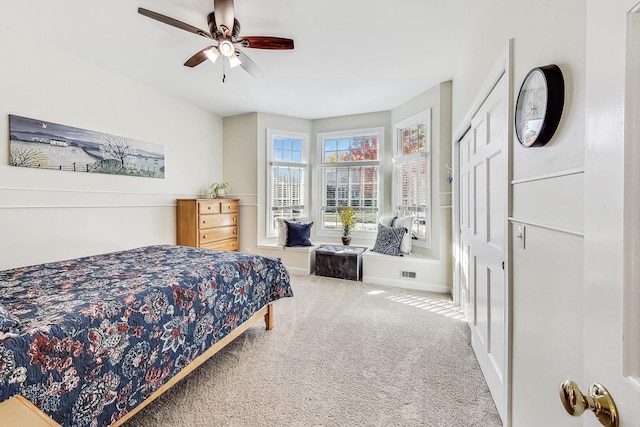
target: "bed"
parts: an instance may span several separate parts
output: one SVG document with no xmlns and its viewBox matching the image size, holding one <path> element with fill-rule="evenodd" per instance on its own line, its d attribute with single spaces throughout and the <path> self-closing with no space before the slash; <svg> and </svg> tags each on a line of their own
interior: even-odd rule
<svg viewBox="0 0 640 427">
<path fill-rule="evenodd" d="M 272 302 L 293 295 L 287 270 L 279 260 L 255 255 L 178 246 L 160 245 L 46 264 L 0 271 L 0 305 L 6 308 L 0 350 L 0 402 L 21 394 L 63 426 L 97 426 L 120 425 L 148 403 L 190 372 L 256 321 L 265 318 L 269 330 L 272 326 Z"/>
</svg>

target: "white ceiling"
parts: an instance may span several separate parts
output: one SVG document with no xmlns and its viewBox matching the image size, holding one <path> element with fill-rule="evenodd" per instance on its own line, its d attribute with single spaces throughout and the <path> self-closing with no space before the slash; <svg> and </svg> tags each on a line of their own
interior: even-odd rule
<svg viewBox="0 0 640 427">
<path fill-rule="evenodd" d="M 470 18 L 469 0 L 324 0 L 235 0 L 235 15 L 242 25 L 241 36 L 278 36 L 295 39 L 295 49 L 291 51 L 242 49 L 265 73 L 257 80 L 239 67 L 226 72 L 226 82 L 222 82 L 222 60 L 214 64 L 208 61 L 193 69 L 182 64 L 196 52 L 211 44 L 209 40 L 137 14 L 139 6 L 174 18 L 202 29 L 207 29 L 206 15 L 213 10 L 213 0 L 37 0 L 22 1 L 10 0 L 13 13 L 24 12 L 37 30 L 47 35 L 48 40 L 67 51 L 164 92 L 223 116 L 257 111 L 311 119 L 389 110 L 441 82 L 452 79 L 460 46 L 465 40 L 464 30 Z"/>
</svg>

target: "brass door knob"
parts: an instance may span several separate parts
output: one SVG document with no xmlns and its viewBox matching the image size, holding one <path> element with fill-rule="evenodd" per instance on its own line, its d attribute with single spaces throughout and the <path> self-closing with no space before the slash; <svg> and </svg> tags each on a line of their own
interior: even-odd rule
<svg viewBox="0 0 640 427">
<path fill-rule="evenodd" d="M 566 411 L 573 416 L 579 416 L 587 409 L 591 409 L 594 413 L 602 425 L 606 427 L 619 427 L 619 422 L 617 408 L 613 399 L 606 388 L 602 385 L 598 383 L 594 383 L 590 386 L 588 395 L 584 394 L 576 383 L 572 381 L 566 380 L 560 385 L 560 397 Z"/>
</svg>

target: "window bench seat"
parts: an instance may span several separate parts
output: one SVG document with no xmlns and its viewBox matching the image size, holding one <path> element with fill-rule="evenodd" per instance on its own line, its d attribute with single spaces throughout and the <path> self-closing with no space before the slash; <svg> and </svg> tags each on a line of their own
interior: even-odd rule
<svg viewBox="0 0 640 427">
<path fill-rule="evenodd" d="M 315 273 L 315 252 L 320 246 L 327 245 L 335 246 L 337 242 L 320 242 L 310 246 L 284 247 L 275 243 L 262 243 L 257 245 L 258 253 L 262 255 L 281 259 L 283 263 L 292 275 L 309 275 Z M 352 245 L 359 247 L 366 247 L 366 245 Z"/>
<path fill-rule="evenodd" d="M 362 255 L 363 270 L 363 282 L 367 283 L 443 293 L 451 293 L 451 287 L 448 285 L 449 281 L 446 276 L 447 268 L 443 268 L 442 263 L 444 261 L 419 254 L 405 254 L 401 257 L 373 252 L 369 250 Z"/>
<path fill-rule="evenodd" d="M 362 282 L 367 283 L 443 293 L 451 293 L 450 281 L 447 277 L 448 268 L 441 265 L 444 261 L 419 254 L 406 254 L 401 257 L 382 254 L 368 250 L 362 255 Z M 283 247 L 275 243 L 271 244 L 259 244 L 257 248 L 260 254 L 271 257 L 281 259 L 284 264 L 292 275 L 309 275 L 315 273 L 315 252 L 321 245 L 335 245 L 335 243 L 317 243 L 312 246 L 302 247 Z"/>
<path fill-rule="evenodd" d="M 312 246 L 298 247 L 284 247 L 275 243 L 271 244 L 267 243 L 257 245 L 259 253 L 262 255 L 281 259 L 283 263 L 291 274 L 300 275 L 307 275 L 312 274 L 315 270 L 315 250 L 325 243 L 319 243 Z"/>
</svg>

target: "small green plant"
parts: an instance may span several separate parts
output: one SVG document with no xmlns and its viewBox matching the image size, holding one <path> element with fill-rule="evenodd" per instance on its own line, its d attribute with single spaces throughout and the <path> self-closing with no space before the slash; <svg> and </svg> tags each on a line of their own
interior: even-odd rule
<svg viewBox="0 0 640 427">
<path fill-rule="evenodd" d="M 227 182 L 216 183 L 214 182 L 210 187 L 210 197 L 214 198 L 219 197 L 224 197 L 225 193 L 225 190 L 229 188 L 230 184 Z"/>
<path fill-rule="evenodd" d="M 352 228 L 355 224 L 355 212 L 354 208 L 349 206 L 345 208 L 346 207 L 339 208 L 338 212 L 342 223 L 343 229 L 343 235 L 348 237 Z"/>
</svg>

